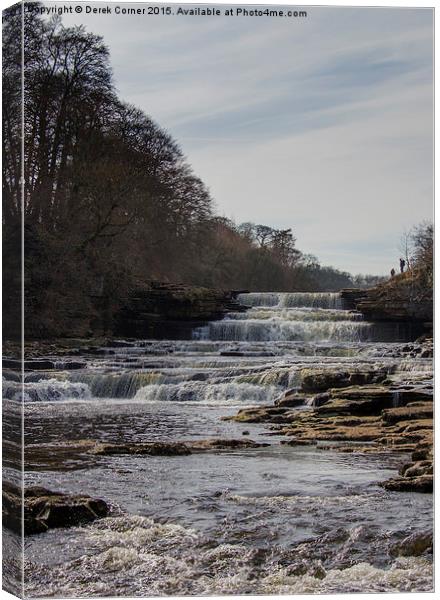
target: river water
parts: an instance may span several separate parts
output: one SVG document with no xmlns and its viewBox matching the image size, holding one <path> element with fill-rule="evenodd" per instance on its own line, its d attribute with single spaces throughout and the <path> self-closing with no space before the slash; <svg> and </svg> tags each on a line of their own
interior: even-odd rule
<svg viewBox="0 0 440 600">
<path fill-rule="evenodd" d="M 252 308 L 245 313 L 234 313 L 195 331 L 193 341 L 144 340 L 102 350 L 102 354 L 86 356 L 87 368 L 75 371 L 63 370 L 27 374 L 25 389 L 26 449 L 26 482 L 65 492 L 84 493 L 103 498 L 112 505 L 111 516 L 83 527 L 56 530 L 26 538 L 25 587 L 29 596 L 120 596 L 230 594 L 274 594 L 432 590 L 432 563 L 425 557 L 392 557 L 392 546 L 412 533 L 432 530 L 432 495 L 387 492 L 376 484 L 393 475 L 406 456 L 349 454 L 312 447 L 281 446 L 281 438 L 262 426 L 221 420 L 246 406 L 270 403 L 285 390 L 298 386 L 299 369 L 360 365 L 383 367 L 400 380 L 430 380 L 433 371 L 430 359 L 397 359 L 395 350 L 406 335 L 396 327 L 378 328 L 362 320 L 359 314 L 343 310 L 338 294 L 241 294 L 240 301 Z M 174 457 L 73 455 L 56 449 L 58 444 L 87 439 L 114 442 L 170 441 L 215 438 L 241 438 L 246 429 L 251 440 L 269 442 L 269 448 L 227 450 Z M 10 381 L 5 384 L 5 395 L 13 400 L 15 383 Z"/>
</svg>

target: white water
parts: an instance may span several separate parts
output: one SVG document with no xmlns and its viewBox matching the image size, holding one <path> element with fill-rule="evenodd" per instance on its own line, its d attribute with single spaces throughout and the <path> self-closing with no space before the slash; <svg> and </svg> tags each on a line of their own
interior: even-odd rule
<svg viewBox="0 0 440 600">
<path fill-rule="evenodd" d="M 245 313 L 232 313 L 221 321 L 213 322 L 196 334 L 199 338 L 212 340 L 235 341 L 293 341 L 316 342 L 359 342 L 371 340 L 372 324 L 362 321 L 362 314 L 351 311 L 343 310 L 339 294 L 333 293 L 245 293 L 238 296 L 240 303 L 253 307 Z"/>
<path fill-rule="evenodd" d="M 247 293 L 239 294 L 238 298 L 239 302 L 245 305 L 253 307 L 299 308 L 310 307 L 314 308 L 335 309 L 342 309 L 342 302 L 339 293 L 334 293 L 324 292 L 320 293 L 298 292 L 293 293 L 255 292 L 253 293 Z"/>
<path fill-rule="evenodd" d="M 206 405 L 223 405 L 228 404 L 239 405 L 245 403 L 273 402 L 279 393 L 279 389 L 274 386 L 265 387 L 243 383 L 239 384 L 235 383 L 225 383 L 213 384 L 201 382 L 184 382 L 179 384 L 157 385 L 151 385 L 141 388 L 136 394 L 135 399 L 150 402 L 174 401 L 181 402 L 201 402 Z"/>
<path fill-rule="evenodd" d="M 250 311 L 248 320 L 226 320 L 210 323 L 208 335 L 210 339 L 217 340 L 252 341 L 314 341 L 318 342 L 343 341 L 369 341 L 372 324 L 368 323 L 347 320 L 331 321 L 314 321 L 310 319 L 305 321 L 277 318 L 259 320 L 252 318 L 252 311 Z"/>
<path fill-rule="evenodd" d="M 91 398 L 92 394 L 87 384 L 83 383 L 76 383 L 69 381 L 64 381 L 53 378 L 54 379 L 43 379 L 39 381 L 21 384 L 13 382 L 5 382 L 3 385 L 3 397 L 11 400 L 29 402 L 44 402 L 85 399 Z"/>
</svg>

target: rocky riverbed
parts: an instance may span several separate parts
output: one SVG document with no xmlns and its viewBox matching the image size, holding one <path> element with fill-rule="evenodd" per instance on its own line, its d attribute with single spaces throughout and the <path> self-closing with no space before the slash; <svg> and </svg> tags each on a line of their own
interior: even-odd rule
<svg viewBox="0 0 440 600">
<path fill-rule="evenodd" d="M 410 342 L 408 331 L 397 323 L 378 328 L 355 311 L 345 310 L 338 294 L 262 294 L 240 295 L 241 304 L 251 309 L 228 312 L 222 320 L 197 327 L 191 340 L 122 339 L 36 344 L 26 356 L 24 391 L 25 443 L 26 593 L 32 596 L 68 596 L 273 593 L 383 591 L 432 591 L 432 494 L 432 389 L 432 341 Z M 11 350 L 4 372 L 5 454 L 6 497 L 12 533 L 6 533 L 6 543 L 18 528 L 13 507 L 19 505 L 20 424 L 22 391 Z M 14 555 L 6 554 L 6 575 L 12 590 L 19 566 Z"/>
<path fill-rule="evenodd" d="M 340 452 L 373 453 L 405 452 L 412 456 L 401 467 L 398 476 L 381 483 L 384 488 L 395 491 L 433 492 L 433 385 L 417 377 L 395 376 L 389 379 L 383 370 L 319 370 L 303 369 L 300 373 L 300 389 L 286 390 L 272 405 L 242 408 L 234 417 L 225 417 L 241 423 L 268 423 L 272 432 L 288 437 L 280 443 L 291 446 L 324 443 L 320 449 L 332 448 Z M 426 353 L 432 346 L 430 339 L 422 345 L 421 353 Z M 298 406 L 309 406 L 310 410 L 299 411 Z"/>
</svg>

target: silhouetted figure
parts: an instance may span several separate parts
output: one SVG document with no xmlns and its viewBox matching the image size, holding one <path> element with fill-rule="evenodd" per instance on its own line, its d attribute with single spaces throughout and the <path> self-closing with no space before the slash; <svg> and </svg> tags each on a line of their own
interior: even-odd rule
<svg viewBox="0 0 440 600">
<path fill-rule="evenodd" d="M 391 276 L 391 278 L 395 278 L 394 277 L 396 273 L 395 269 L 393 267 L 390 272 Z"/>
<path fill-rule="evenodd" d="M 406 264 L 404 259 L 402 257 L 400 260 L 400 272 L 402 273 L 404 272 L 405 264 Z"/>
</svg>

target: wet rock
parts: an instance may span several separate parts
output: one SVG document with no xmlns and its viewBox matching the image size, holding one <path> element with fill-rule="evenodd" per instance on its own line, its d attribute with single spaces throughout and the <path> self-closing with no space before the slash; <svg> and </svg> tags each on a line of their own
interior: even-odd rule
<svg viewBox="0 0 440 600">
<path fill-rule="evenodd" d="M 247 439 L 248 440 L 238 439 L 208 439 L 206 440 L 200 440 L 187 442 L 188 445 L 193 452 L 209 450 L 216 450 L 239 449 L 254 448 L 269 447 L 270 443 L 262 443 Z"/>
<path fill-rule="evenodd" d="M 94 355 L 98 356 L 113 355 L 117 352 L 116 351 L 111 349 L 93 346 L 86 346 L 79 349 L 78 348 L 78 353 L 82 355 Z"/>
<path fill-rule="evenodd" d="M 195 452 L 214 450 L 257 448 L 269 446 L 271 444 L 265 443 L 259 443 L 249 439 L 217 439 L 198 440 L 193 440 L 182 442 L 156 442 L 134 443 L 121 443 L 117 444 L 105 443 L 98 443 L 92 446 L 89 450 L 91 454 L 102 456 L 121 455 L 125 454 L 134 455 L 165 456 L 178 456 L 189 455 Z"/>
<path fill-rule="evenodd" d="M 21 373 L 18 373 L 11 370 L 2 369 L 2 375 L 5 381 L 10 381 L 18 383 L 22 382 L 21 381 Z"/>
<path fill-rule="evenodd" d="M 376 406 L 374 402 L 370 400 L 363 400 L 361 401 L 337 399 L 332 400 L 317 408 L 318 415 L 334 416 L 341 415 L 365 415 L 374 414 Z"/>
<path fill-rule="evenodd" d="M 418 477 L 399 477 L 393 478 L 379 484 L 385 489 L 389 491 L 410 492 L 429 493 L 433 492 L 433 475 L 423 475 Z"/>
<path fill-rule="evenodd" d="M 280 442 L 282 445 L 295 446 L 305 446 L 316 445 L 317 441 L 313 439 L 306 439 L 294 438 L 292 439 L 287 440 L 283 440 Z"/>
<path fill-rule="evenodd" d="M 426 532 L 422 533 L 414 533 L 408 536 L 403 540 L 393 545 L 390 549 L 390 554 L 393 556 L 420 556 L 426 553 L 432 553 L 433 549 L 433 536 L 432 532 Z"/>
<path fill-rule="evenodd" d="M 426 348 L 421 351 L 420 356 L 422 358 L 433 358 L 433 348 Z"/>
<path fill-rule="evenodd" d="M 87 364 L 86 362 L 74 361 L 68 361 L 61 363 L 57 362 L 56 367 L 58 368 L 56 369 L 69 370 L 74 370 L 86 368 Z"/>
<path fill-rule="evenodd" d="M 295 446 L 315 444 L 319 441 L 328 444 L 319 448 L 332 448 L 341 452 L 364 453 L 412 453 L 412 462 L 403 466 L 399 476 L 382 483 L 383 487 L 391 491 L 409 491 L 429 493 L 433 487 L 432 477 L 433 417 L 432 391 L 423 379 L 405 377 L 405 384 L 396 383 L 395 375 L 389 384 L 351 385 L 347 387 L 333 387 L 324 393 L 316 394 L 312 401 L 308 400 L 309 410 L 293 410 L 287 404 L 290 399 L 311 398 L 291 389 L 277 400 L 275 407 L 262 406 L 250 407 L 240 410 L 235 417 L 227 417 L 240 422 L 279 423 L 275 434 L 287 436 L 288 440 L 280 440 L 281 444 Z M 338 446 L 327 443 L 338 442 Z M 311 373 L 309 368 L 305 374 Z M 396 401 L 402 405 L 396 406 Z"/>
<path fill-rule="evenodd" d="M 108 344 L 112 347 L 120 348 L 133 347 L 136 343 L 133 341 L 122 340 L 114 339 Z"/>
<path fill-rule="evenodd" d="M 384 402 L 382 403 L 392 402 L 393 398 L 392 392 L 388 387 L 384 386 L 364 385 L 366 386 L 351 386 L 347 388 L 339 390 L 337 389 L 330 389 L 329 392 L 332 398 L 336 398 L 354 400 L 360 400 L 369 399 Z"/>
<path fill-rule="evenodd" d="M 209 375 L 206 373 L 196 373 L 190 377 L 189 380 L 192 381 L 205 381 L 209 379 Z"/>
<path fill-rule="evenodd" d="M 392 406 L 393 398 L 392 394 L 388 388 L 381 386 L 352 386 L 342 390 L 333 389 L 329 390 L 330 400 L 317 408 L 318 414 L 337 415 L 339 414 L 344 415 L 350 414 L 355 415 L 370 415 L 379 414 L 381 410 L 387 407 Z"/>
<path fill-rule="evenodd" d="M 89 449 L 89 453 L 97 455 L 116 455 L 127 454 L 140 455 L 163 456 L 178 456 L 191 454 L 191 450 L 185 443 L 179 442 L 147 442 L 145 443 L 120 443 L 116 444 L 108 443 L 98 443 Z"/>
<path fill-rule="evenodd" d="M 109 514 L 109 506 L 103 499 L 96 499 L 86 495 L 70 495 L 52 491 L 41 487 L 30 487 L 25 489 L 24 496 L 24 535 L 42 533 L 51 528 L 68 527 L 90 522 Z M 21 490 L 8 482 L 4 482 L 3 489 L 3 517 L 5 526 L 21 535 L 21 514 L 22 505 Z"/>
<path fill-rule="evenodd" d="M 395 404 L 396 402 L 396 407 L 405 406 L 417 402 L 421 402 L 432 401 L 432 390 L 426 388 L 416 387 L 407 386 L 406 388 L 393 388 L 394 400 Z"/>
<path fill-rule="evenodd" d="M 432 419 L 433 413 L 433 407 L 432 403 L 424 403 L 417 406 L 407 406 L 382 410 L 382 419 L 385 424 L 393 424 L 405 420 L 409 420 Z"/>
<path fill-rule="evenodd" d="M 256 423 L 266 422 L 269 423 L 281 423 L 285 422 L 284 416 L 288 408 L 286 407 L 250 407 L 248 408 L 240 409 L 237 414 L 231 417 L 224 417 L 224 420 L 231 420 L 239 422 Z"/>
<path fill-rule="evenodd" d="M 433 466 L 432 461 L 425 460 L 427 461 L 419 461 L 405 465 L 400 469 L 399 474 L 404 477 L 417 477 L 423 475 L 433 475 Z"/>
<path fill-rule="evenodd" d="M 325 391 L 332 387 L 343 387 L 348 385 L 348 371 L 336 371 L 313 369 L 302 369 L 300 373 L 301 383 L 301 389 L 306 392 L 318 392 Z"/>
<path fill-rule="evenodd" d="M 406 421 L 398 422 L 395 427 L 396 431 L 400 433 L 400 432 L 405 433 L 419 431 L 424 433 L 428 433 L 432 431 L 433 425 L 433 419 L 420 419 L 418 420 L 410 420 Z"/>
<path fill-rule="evenodd" d="M 312 399 L 312 403 L 310 404 L 314 407 L 319 407 L 325 404 L 329 401 L 331 397 L 329 393 L 319 393 L 321 394 L 316 394 Z"/>
<path fill-rule="evenodd" d="M 283 393 L 280 397 L 275 400 L 275 405 L 281 407 L 296 407 L 305 405 L 308 401 L 308 397 L 297 393 L 295 390 L 288 390 Z"/>
<path fill-rule="evenodd" d="M 301 381 L 301 389 L 306 392 L 323 392 L 333 388 L 341 388 L 382 382 L 387 376 L 386 372 L 373 369 L 369 370 L 356 370 L 358 369 L 338 371 L 326 369 L 302 369 L 300 373 Z"/>
<path fill-rule="evenodd" d="M 432 432 L 431 434 L 431 440 L 427 441 L 417 444 L 411 456 L 411 457 L 414 462 L 426 460 L 433 460 L 433 453 Z"/>
</svg>

